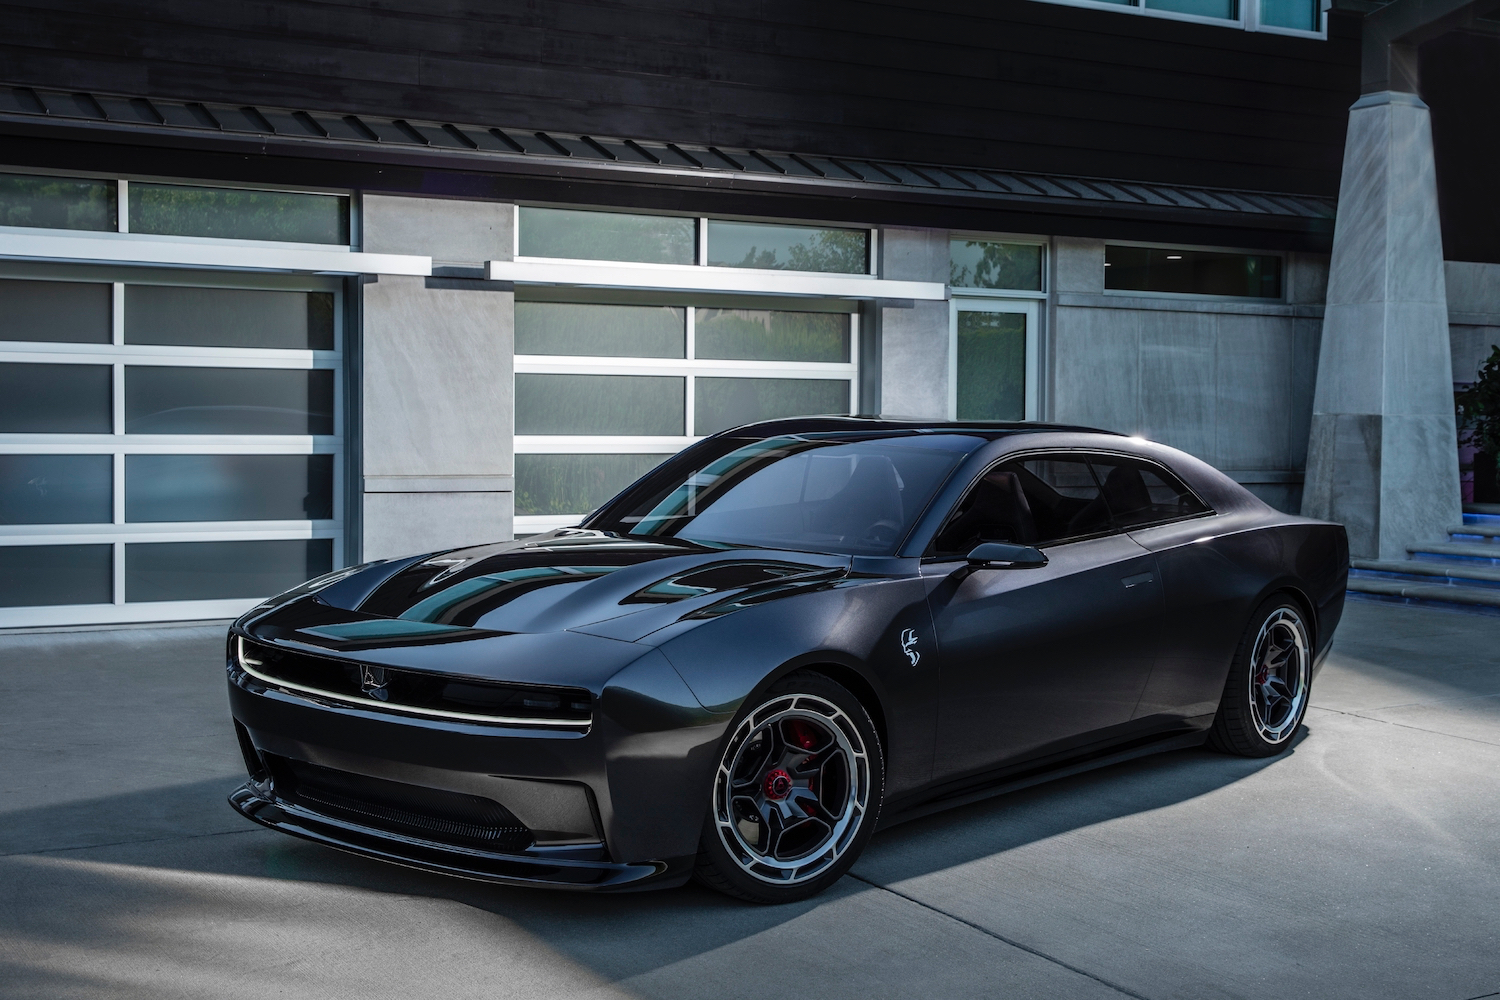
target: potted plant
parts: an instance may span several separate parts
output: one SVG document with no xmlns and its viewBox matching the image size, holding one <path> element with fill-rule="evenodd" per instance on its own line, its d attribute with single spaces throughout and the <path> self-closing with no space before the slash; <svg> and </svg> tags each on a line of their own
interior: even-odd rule
<svg viewBox="0 0 1500 1000">
<path fill-rule="evenodd" d="M 1469 444 L 1475 448 L 1473 464 L 1473 502 L 1478 503 L 1500 503 L 1500 484 L 1496 477 L 1497 459 L 1500 455 L 1500 346 L 1492 345 L 1492 353 L 1479 370 L 1477 380 L 1455 396 L 1460 445 Z"/>
</svg>

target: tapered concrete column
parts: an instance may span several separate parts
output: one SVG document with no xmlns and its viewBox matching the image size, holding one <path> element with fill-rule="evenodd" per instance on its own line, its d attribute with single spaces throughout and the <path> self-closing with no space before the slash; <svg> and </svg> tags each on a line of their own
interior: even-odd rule
<svg viewBox="0 0 1500 1000">
<path fill-rule="evenodd" d="M 1345 151 L 1309 444 L 1303 514 L 1345 523 L 1354 558 L 1405 559 L 1409 545 L 1444 540 L 1448 529 L 1462 520 L 1444 271 L 1429 110 L 1415 94 L 1388 91 L 1366 95 L 1352 106 Z"/>
</svg>

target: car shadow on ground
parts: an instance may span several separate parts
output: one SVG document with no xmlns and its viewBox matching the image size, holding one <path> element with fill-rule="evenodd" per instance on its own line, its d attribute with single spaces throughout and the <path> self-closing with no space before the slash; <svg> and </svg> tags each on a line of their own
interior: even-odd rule
<svg viewBox="0 0 1500 1000">
<path fill-rule="evenodd" d="M 0 895 L 0 924 L 22 919 L 28 936 L 83 950 L 105 943 L 122 948 L 122 936 L 203 912 L 205 895 L 251 891 L 241 879 L 312 884 L 396 897 L 448 901 L 500 916 L 577 965 L 615 983 L 745 940 L 815 911 L 896 882 L 1009 851 L 1037 840 L 1129 815 L 1160 809 L 1220 789 L 1277 762 L 1234 758 L 1202 750 L 1185 750 L 1129 761 L 916 820 L 877 834 L 850 876 L 816 899 L 772 908 L 743 903 L 694 885 L 659 892 L 596 894 L 504 887 L 440 876 L 360 858 L 256 827 L 232 813 L 223 799 L 239 779 L 217 779 L 6 814 L 0 848 L 10 856 L 13 889 Z M 67 919 L 46 917 L 46 911 L 73 895 L 105 904 L 67 907 Z M 41 841 L 70 829 L 72 849 L 46 850 Z M 119 907 L 154 918 L 121 922 Z"/>
</svg>

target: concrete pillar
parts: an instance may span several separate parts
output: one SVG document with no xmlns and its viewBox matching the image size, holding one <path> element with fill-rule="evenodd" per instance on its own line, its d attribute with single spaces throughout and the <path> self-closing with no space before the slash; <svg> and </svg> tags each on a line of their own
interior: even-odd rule
<svg viewBox="0 0 1500 1000">
<path fill-rule="evenodd" d="M 363 559 L 383 558 L 511 538 L 513 527 L 513 356 L 514 296 L 507 285 L 480 280 L 482 262 L 511 257 L 513 205 L 368 195 L 363 200 L 363 248 L 374 252 L 415 253 L 433 256 L 438 277 L 383 276 L 363 288 L 362 373 Z"/>
<path fill-rule="evenodd" d="M 877 305 L 881 343 L 881 387 L 880 412 L 893 415 L 937 419 L 948 419 L 950 352 L 950 303 L 925 301 L 897 306 Z M 949 275 L 948 231 L 944 230 L 888 228 L 881 231 L 880 274 L 882 278 L 947 283 Z"/>
<path fill-rule="evenodd" d="M 1408 545 L 1444 540 L 1461 515 L 1447 309 L 1431 129 L 1428 107 L 1414 94 L 1388 91 L 1364 95 L 1351 109 L 1344 160 L 1310 434 L 1303 514 L 1345 523 L 1354 558 L 1406 559 Z"/>
</svg>

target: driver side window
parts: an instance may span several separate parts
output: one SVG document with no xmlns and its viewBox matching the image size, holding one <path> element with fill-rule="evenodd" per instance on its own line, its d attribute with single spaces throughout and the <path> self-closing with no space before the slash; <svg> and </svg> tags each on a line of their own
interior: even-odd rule
<svg viewBox="0 0 1500 1000">
<path fill-rule="evenodd" d="M 1003 463 L 987 471 L 962 499 L 933 543 L 932 554 L 941 557 L 962 557 L 981 542 L 1007 542 L 1029 545 L 1046 545 L 1073 538 L 1099 534 L 1111 530 L 1110 512 L 1088 462 L 1081 456 L 1059 455 L 1034 456 Z"/>
</svg>

